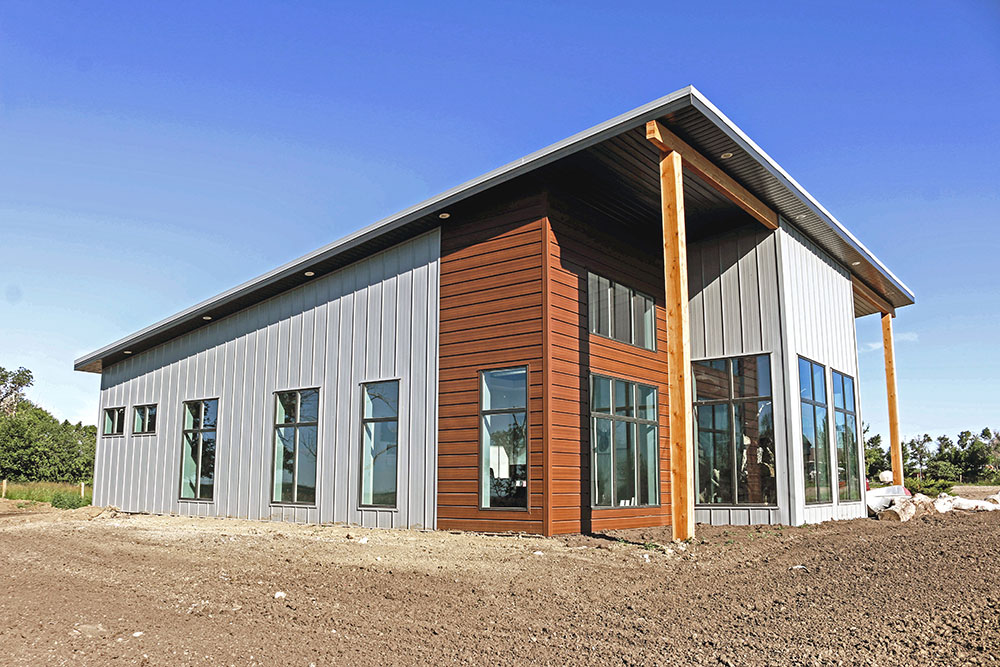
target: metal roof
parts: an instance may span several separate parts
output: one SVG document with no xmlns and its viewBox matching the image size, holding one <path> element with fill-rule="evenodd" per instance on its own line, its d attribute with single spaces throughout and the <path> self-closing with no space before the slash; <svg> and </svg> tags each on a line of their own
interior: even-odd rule
<svg viewBox="0 0 1000 667">
<path fill-rule="evenodd" d="M 913 304 L 914 295 L 881 261 L 774 161 L 693 86 L 688 86 L 503 166 L 358 231 L 75 360 L 75 370 L 101 372 L 103 367 L 124 359 L 126 351 L 137 353 L 207 324 L 205 315 L 215 321 L 255 303 L 309 281 L 303 272 L 310 269 L 320 276 L 438 223 L 434 214 L 449 206 L 658 118 L 822 247 L 894 307 Z M 720 163 L 718 156 L 727 151 L 734 156 Z"/>
</svg>

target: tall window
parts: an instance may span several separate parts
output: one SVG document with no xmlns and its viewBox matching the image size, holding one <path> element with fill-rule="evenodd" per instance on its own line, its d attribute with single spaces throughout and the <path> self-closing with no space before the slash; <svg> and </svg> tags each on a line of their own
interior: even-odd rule
<svg viewBox="0 0 1000 667">
<path fill-rule="evenodd" d="M 104 410 L 104 424 L 103 435 L 115 436 L 124 434 L 124 427 L 125 407 L 116 407 L 114 408 L 108 408 Z"/>
<path fill-rule="evenodd" d="M 589 329 L 593 333 L 651 350 L 655 349 L 655 313 L 653 299 L 627 287 L 589 272 L 588 281 Z"/>
<path fill-rule="evenodd" d="M 857 435 L 854 383 L 853 379 L 836 371 L 832 372 L 838 472 L 838 492 L 840 501 L 856 501 L 861 499 L 860 485 L 859 458 Z"/>
<path fill-rule="evenodd" d="M 481 376 L 481 408 L 480 503 L 483 508 L 527 508 L 528 467 L 527 462 L 527 367 L 510 369 L 482 371 Z"/>
<path fill-rule="evenodd" d="M 135 406 L 134 411 L 133 434 L 151 434 L 155 433 L 156 427 L 156 421 L 157 405 L 144 405 L 142 406 Z"/>
<path fill-rule="evenodd" d="M 799 366 L 802 431 L 803 460 L 805 484 L 805 503 L 826 503 L 832 501 L 832 489 L 830 471 L 830 453 L 825 376 L 825 367 L 800 357 Z"/>
<path fill-rule="evenodd" d="M 319 394 L 319 389 L 299 390 L 276 392 L 276 401 L 274 435 L 273 503 L 315 504 Z"/>
<path fill-rule="evenodd" d="M 592 505 L 596 507 L 616 507 L 658 504 L 658 457 L 657 394 L 655 387 L 594 375 L 591 382 L 592 460 Z"/>
<path fill-rule="evenodd" d="M 770 355 L 764 355 L 696 361 L 693 365 L 698 455 L 696 482 L 699 504 L 754 504 L 773 505 L 777 503 L 775 450 L 770 362 Z"/>
<path fill-rule="evenodd" d="M 182 445 L 181 486 L 180 495 L 181 499 L 212 500 L 214 493 L 214 476 L 215 470 L 218 399 L 185 402 Z"/>
<path fill-rule="evenodd" d="M 399 381 L 365 383 L 362 387 L 363 408 L 362 413 L 362 437 L 363 441 L 361 475 L 361 506 L 396 507 L 397 492 L 398 412 Z"/>
</svg>

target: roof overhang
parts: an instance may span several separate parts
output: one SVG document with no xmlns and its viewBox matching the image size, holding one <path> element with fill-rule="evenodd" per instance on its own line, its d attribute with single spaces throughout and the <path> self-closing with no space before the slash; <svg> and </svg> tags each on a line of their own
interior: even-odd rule
<svg viewBox="0 0 1000 667">
<path fill-rule="evenodd" d="M 617 135 L 644 125 L 651 120 L 660 120 L 800 230 L 851 271 L 852 275 L 896 308 L 914 303 L 913 293 L 845 227 L 692 85 L 551 145 L 447 191 L 180 312 L 75 360 L 74 369 L 100 373 L 105 367 L 241 310 L 245 307 L 315 279 L 304 275 L 309 270 L 318 277 L 440 223 L 435 215 L 450 206 Z M 718 163 L 718 156 L 725 152 L 734 153 L 734 157 Z"/>
</svg>

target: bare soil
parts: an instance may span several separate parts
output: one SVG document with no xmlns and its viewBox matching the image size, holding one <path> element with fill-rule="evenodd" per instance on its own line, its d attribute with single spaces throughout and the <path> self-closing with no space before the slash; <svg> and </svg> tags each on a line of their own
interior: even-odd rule
<svg viewBox="0 0 1000 667">
<path fill-rule="evenodd" d="M 799 528 L 701 527 L 693 544 L 671 544 L 665 530 L 635 530 L 555 539 L 290 525 L 227 520 L 122 515 L 94 508 L 62 512 L 33 512 L 1 500 L 0 537 L 0 661 L 4 664 L 233 664 L 350 665 L 470 663 L 483 664 L 814 664 L 929 665 L 996 664 L 1000 653 L 1000 512 L 929 517 L 902 524 L 859 520 Z"/>
</svg>

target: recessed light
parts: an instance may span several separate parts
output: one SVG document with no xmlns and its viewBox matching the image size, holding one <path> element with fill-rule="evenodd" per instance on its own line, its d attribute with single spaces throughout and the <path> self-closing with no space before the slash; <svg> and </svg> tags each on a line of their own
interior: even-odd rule
<svg viewBox="0 0 1000 667">
<path fill-rule="evenodd" d="M 859 261 L 854 261 L 850 264 L 852 264 L 852 266 L 857 266 L 861 264 L 861 262 Z"/>
<path fill-rule="evenodd" d="M 446 219 L 450 218 L 450 214 L 451 213 L 443 212 L 437 216 L 441 219 Z"/>
<path fill-rule="evenodd" d="M 132 351 L 130 350 L 127 350 L 123 351 L 123 354 L 130 355 L 128 354 L 132 354 Z"/>
<path fill-rule="evenodd" d="M 304 274 L 307 277 L 311 277 L 315 275 L 315 272 L 311 271 L 305 271 Z"/>
<path fill-rule="evenodd" d="M 212 320 L 212 316 L 206 315 L 202 317 L 203 320 L 208 321 Z"/>
<path fill-rule="evenodd" d="M 725 152 L 720 155 L 721 160 L 722 159 L 727 159 L 732 158 L 734 154 L 731 152 Z"/>
</svg>

